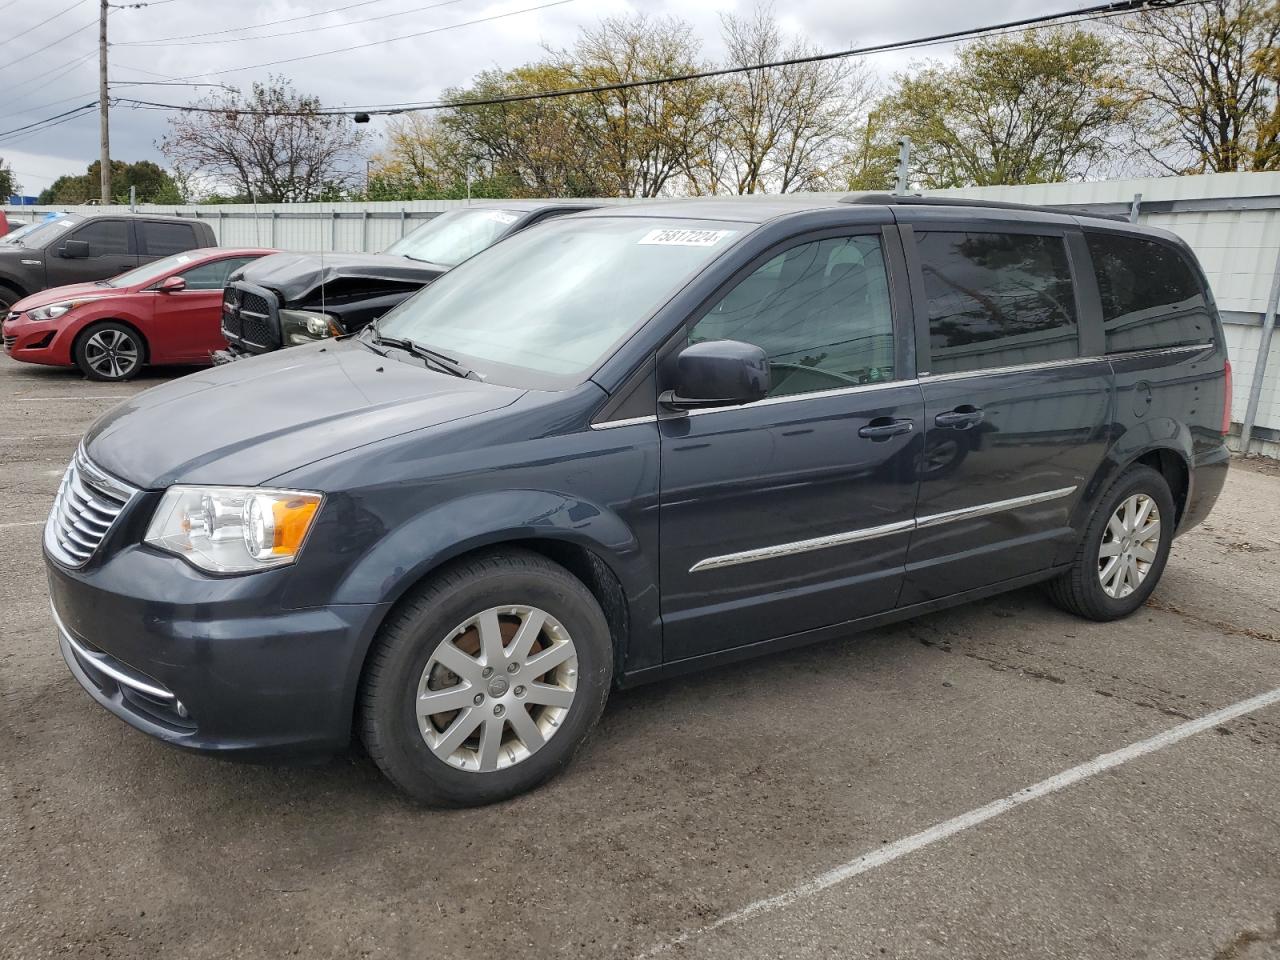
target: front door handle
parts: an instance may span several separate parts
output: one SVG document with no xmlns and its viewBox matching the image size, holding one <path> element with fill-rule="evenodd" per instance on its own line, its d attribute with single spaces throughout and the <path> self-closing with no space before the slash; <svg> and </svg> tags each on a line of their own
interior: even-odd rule
<svg viewBox="0 0 1280 960">
<path fill-rule="evenodd" d="M 968 429 L 982 422 L 985 415 L 981 409 L 970 405 L 963 405 L 951 411 L 942 413 L 935 416 L 934 421 L 935 425 L 940 428 L 961 430 Z"/>
<path fill-rule="evenodd" d="M 884 441 L 894 436 L 908 433 L 912 431 L 914 427 L 913 421 L 909 419 L 895 419 L 888 417 L 877 417 L 858 430 L 858 435 L 863 438 L 870 439 L 874 441 Z"/>
</svg>

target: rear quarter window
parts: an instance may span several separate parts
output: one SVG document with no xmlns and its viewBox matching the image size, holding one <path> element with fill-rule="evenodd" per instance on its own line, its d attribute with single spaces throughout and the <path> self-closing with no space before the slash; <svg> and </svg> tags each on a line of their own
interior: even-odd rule
<svg viewBox="0 0 1280 960">
<path fill-rule="evenodd" d="M 1142 237 L 1095 233 L 1087 233 L 1086 239 L 1097 278 L 1104 324 L 1106 351 L 1110 354 L 1202 344 L 1213 340 L 1213 328 L 1204 291 L 1195 272 L 1182 254 L 1172 246 Z"/>
<path fill-rule="evenodd" d="M 191 225 L 179 223 L 140 221 L 138 227 L 143 255 L 159 257 L 194 249 L 202 245 L 197 240 L 195 231 Z"/>
</svg>

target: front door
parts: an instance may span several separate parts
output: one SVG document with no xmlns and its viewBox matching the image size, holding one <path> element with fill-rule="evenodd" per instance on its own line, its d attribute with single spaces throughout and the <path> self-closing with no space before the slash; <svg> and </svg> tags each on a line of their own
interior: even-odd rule
<svg viewBox="0 0 1280 960">
<path fill-rule="evenodd" d="M 114 277 L 138 265 L 131 236 L 130 221 L 102 218 L 93 218 L 54 241 L 46 252 L 46 274 L 49 287 L 88 282 Z M 71 240 L 87 242 L 89 255 L 84 258 L 63 257 L 59 251 L 66 242 Z"/>
<path fill-rule="evenodd" d="M 664 658 L 670 662 L 786 636 L 893 608 L 901 585 L 918 484 L 912 472 L 914 439 L 924 411 L 920 390 L 910 378 L 903 336 L 895 332 L 895 311 L 905 311 L 905 303 L 894 304 L 892 274 L 903 272 L 896 231 L 796 240 L 775 251 L 682 332 L 679 343 L 726 339 L 754 343 L 769 355 L 774 388 L 766 399 L 737 407 L 707 410 L 661 420 L 661 574 Z"/>
<path fill-rule="evenodd" d="M 1025 227 L 931 230 L 921 223 L 904 240 L 912 264 L 925 403 L 917 527 L 911 543 L 901 605 L 909 605 L 1032 574 L 1052 566 L 1058 551 L 1077 536 L 1068 519 L 1104 456 L 1111 422 L 1112 378 L 1107 360 L 1082 347 L 1081 311 L 1072 278 L 1089 264 L 1071 262 L 1066 232 Z"/>
<path fill-rule="evenodd" d="M 154 362 L 209 362 L 212 352 L 226 346 L 221 329 L 222 294 L 228 275 L 254 258 L 248 257 L 231 257 L 199 265 L 174 275 L 182 277 L 187 285 L 181 292 L 154 292 L 153 331 L 149 336 Z"/>
</svg>

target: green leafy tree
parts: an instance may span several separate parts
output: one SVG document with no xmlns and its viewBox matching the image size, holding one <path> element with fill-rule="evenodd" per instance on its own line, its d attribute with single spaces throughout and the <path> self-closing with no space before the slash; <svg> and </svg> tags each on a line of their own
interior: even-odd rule
<svg viewBox="0 0 1280 960">
<path fill-rule="evenodd" d="M 113 159 L 112 164 L 113 203 L 127 203 L 130 198 L 130 187 L 135 188 L 137 203 L 179 204 L 183 202 L 182 194 L 172 177 L 154 162 L 145 160 L 131 163 Z M 95 160 L 88 166 L 86 174 L 77 176 L 63 175 L 39 195 L 38 202 L 45 204 L 74 205 L 100 198 L 100 161 Z"/>
<path fill-rule="evenodd" d="M 1125 59 L 1130 65 L 1124 87 L 1138 109 L 1135 140 L 1139 148 L 1164 173 L 1187 173 L 1280 170 L 1280 48 L 1280 4 L 1273 0 L 1209 0 L 1198 4 L 1148 10 L 1116 21 Z"/>
<path fill-rule="evenodd" d="M 1126 137 L 1132 108 L 1119 89 L 1116 46 L 1104 37 L 1079 29 L 1062 29 L 1037 33 L 1031 32 L 974 42 L 962 48 L 952 64 L 928 63 L 896 78 L 897 87 L 881 108 L 893 121 L 893 133 L 912 138 L 912 182 L 927 188 L 1048 182 L 1083 178 L 1116 159 L 1117 142 Z"/>
<path fill-rule="evenodd" d="M 13 172 L 6 162 L 0 157 L 0 202 L 7 202 L 8 198 L 17 191 L 18 185 L 15 180 Z"/>
</svg>

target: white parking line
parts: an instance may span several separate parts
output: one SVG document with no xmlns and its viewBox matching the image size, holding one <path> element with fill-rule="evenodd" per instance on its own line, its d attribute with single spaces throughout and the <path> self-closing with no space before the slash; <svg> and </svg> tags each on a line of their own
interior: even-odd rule
<svg viewBox="0 0 1280 960">
<path fill-rule="evenodd" d="M 30 402 L 53 401 L 94 400 L 102 400 L 126 398 L 135 395 L 131 393 L 121 393 L 123 394 L 107 395 L 67 396 L 43 397 L 22 397 L 14 398 L 9 402 Z"/>
<path fill-rule="evenodd" d="M 1132 760 L 1155 752 L 1224 723 L 1280 702 L 1280 687 L 1176 726 L 1149 738 L 1094 758 L 984 806 L 937 824 L 921 832 L 894 842 L 832 869 L 810 880 L 770 897 L 753 902 L 714 921 L 656 946 L 638 956 L 637 960 L 647 960 L 696 938 L 760 914 L 780 909 L 996 817 L 1017 807 L 1061 790 Z"/>
<path fill-rule="evenodd" d="M 40 525 L 46 522 L 45 520 L 35 520 L 33 521 L 10 522 L 0 523 L 0 529 L 3 529 L 36 525 Z"/>
<path fill-rule="evenodd" d="M 78 433 L 77 434 L 57 435 L 16 436 L 0 437 L 0 442 L 11 441 L 41 441 L 79 438 L 83 435 Z"/>
</svg>

